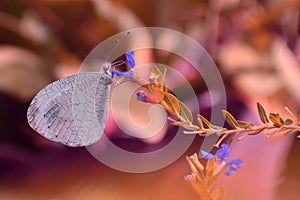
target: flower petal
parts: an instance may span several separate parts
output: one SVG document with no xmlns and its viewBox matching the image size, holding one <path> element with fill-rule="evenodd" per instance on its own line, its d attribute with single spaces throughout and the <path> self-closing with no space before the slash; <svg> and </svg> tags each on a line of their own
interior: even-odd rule
<svg viewBox="0 0 300 200">
<path fill-rule="evenodd" d="M 145 93 L 143 90 L 139 90 L 136 94 L 136 99 L 139 101 L 146 102 L 144 103 L 159 104 L 161 102 L 159 98 L 156 96 L 149 96 L 146 94 Z"/>
<path fill-rule="evenodd" d="M 183 176 L 185 177 L 183 178 L 187 181 L 194 181 L 195 180 L 195 176 L 190 174 L 190 175 Z"/>
<path fill-rule="evenodd" d="M 199 157 L 204 159 L 209 160 L 212 158 L 213 158 L 213 154 L 210 153 L 203 150 L 200 150 L 199 155 Z"/>
<path fill-rule="evenodd" d="M 112 70 L 112 77 L 116 76 L 115 75 L 119 77 L 124 76 L 128 78 L 132 78 L 133 76 L 132 70 L 124 72 L 120 72 L 116 70 Z"/>
<path fill-rule="evenodd" d="M 218 150 L 217 150 L 216 154 L 218 161 L 225 161 L 229 158 L 230 154 L 230 149 L 228 145 L 226 144 L 222 144 L 220 149 Z"/>
<path fill-rule="evenodd" d="M 128 66 L 131 68 L 133 68 L 135 66 L 134 53 L 133 51 L 129 52 L 126 52 L 125 54 Z"/>
<path fill-rule="evenodd" d="M 235 171 L 237 171 L 243 164 L 242 160 L 241 160 L 237 158 L 238 159 L 234 159 L 227 163 L 228 167 L 228 169 L 223 173 L 229 176 L 235 173 Z"/>
<path fill-rule="evenodd" d="M 147 96 L 143 90 L 139 90 L 136 94 L 136 98 L 139 102 L 140 101 L 146 102 L 147 98 Z"/>
<path fill-rule="evenodd" d="M 120 72 L 116 70 L 112 70 L 112 77 L 116 76 L 115 75 L 119 77 L 124 75 L 124 72 Z"/>
</svg>

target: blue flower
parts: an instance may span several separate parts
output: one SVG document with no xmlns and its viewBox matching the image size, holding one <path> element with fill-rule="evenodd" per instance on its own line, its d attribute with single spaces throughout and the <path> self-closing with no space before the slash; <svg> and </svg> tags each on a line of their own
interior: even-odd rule
<svg viewBox="0 0 300 200">
<path fill-rule="evenodd" d="M 235 171 L 237 171 L 243 164 L 242 160 L 241 160 L 237 158 L 238 159 L 234 159 L 227 163 L 228 167 L 228 169 L 223 173 L 229 176 L 235 173 Z"/>
<path fill-rule="evenodd" d="M 125 54 L 127 62 L 127 65 L 132 69 L 134 68 L 135 64 L 134 56 L 134 52 L 132 51 L 130 52 L 126 52 Z M 124 72 L 120 72 L 114 69 L 112 71 L 112 77 L 117 76 L 119 77 L 124 76 L 131 78 L 132 78 L 132 71 Z"/>
<path fill-rule="evenodd" d="M 220 149 L 218 150 L 217 150 L 216 154 L 218 162 L 219 161 L 225 161 L 229 158 L 230 154 L 230 149 L 228 145 L 226 144 L 222 144 Z"/>
<path fill-rule="evenodd" d="M 135 66 L 134 53 L 133 51 L 129 52 L 126 52 L 125 54 L 128 66 L 131 68 L 133 68 Z"/>
<path fill-rule="evenodd" d="M 224 174 L 228 175 L 229 176 L 235 173 L 243 164 L 242 160 L 238 159 L 234 159 L 229 162 L 226 162 L 230 155 L 230 149 L 228 145 L 226 144 L 222 144 L 220 150 L 219 148 L 216 152 L 216 155 L 219 165 L 223 165 L 226 164 L 228 168 L 225 170 Z M 208 160 L 210 160 L 214 155 L 205 151 L 201 150 L 200 149 L 199 157 Z"/>
<path fill-rule="evenodd" d="M 229 158 L 230 154 L 230 149 L 228 145 L 226 144 L 222 144 L 220 149 L 218 149 L 216 153 L 217 159 L 219 161 L 225 161 Z M 213 156 L 214 155 L 205 151 L 201 150 L 200 152 L 200 156 L 198 156 L 207 160 L 210 160 Z"/>
<path fill-rule="evenodd" d="M 115 75 L 119 77 L 124 75 L 124 72 L 120 72 L 116 70 L 112 70 L 112 77 L 116 76 Z"/>
<path fill-rule="evenodd" d="M 146 102 L 146 100 L 148 96 L 146 95 L 144 91 L 141 90 L 137 92 L 136 94 L 136 98 L 139 102 L 140 101 Z"/>
<path fill-rule="evenodd" d="M 128 78 L 132 78 L 133 76 L 133 74 L 131 70 L 129 71 L 124 72 L 120 72 L 116 70 L 112 70 L 112 77 L 116 76 L 115 75 L 119 77 L 124 76 Z"/>
<path fill-rule="evenodd" d="M 204 159 L 209 160 L 212 158 L 213 158 L 213 154 L 207 152 L 203 150 L 200 150 L 200 154 L 199 157 Z"/>
</svg>

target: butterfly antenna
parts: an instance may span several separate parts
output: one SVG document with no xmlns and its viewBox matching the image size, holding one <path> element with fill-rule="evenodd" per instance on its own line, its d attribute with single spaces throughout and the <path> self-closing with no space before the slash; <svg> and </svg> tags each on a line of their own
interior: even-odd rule
<svg viewBox="0 0 300 200">
<path fill-rule="evenodd" d="M 114 69 L 119 66 L 126 64 L 126 62 L 122 60 L 118 61 L 117 61 L 113 63 L 111 63 L 111 67 Z"/>
<path fill-rule="evenodd" d="M 126 32 L 121 38 L 116 40 L 115 43 L 114 47 L 113 47 L 107 56 L 104 62 L 105 63 L 107 63 L 109 59 L 112 54 L 119 46 L 130 33 L 131 32 Z"/>
</svg>

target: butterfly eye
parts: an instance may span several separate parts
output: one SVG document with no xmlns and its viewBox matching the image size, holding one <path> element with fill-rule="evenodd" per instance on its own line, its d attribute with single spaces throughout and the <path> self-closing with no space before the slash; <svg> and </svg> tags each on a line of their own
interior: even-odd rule
<svg viewBox="0 0 300 200">
<path fill-rule="evenodd" d="M 104 71 L 108 71 L 110 68 L 110 64 L 108 63 L 104 63 L 103 66 Z"/>
</svg>

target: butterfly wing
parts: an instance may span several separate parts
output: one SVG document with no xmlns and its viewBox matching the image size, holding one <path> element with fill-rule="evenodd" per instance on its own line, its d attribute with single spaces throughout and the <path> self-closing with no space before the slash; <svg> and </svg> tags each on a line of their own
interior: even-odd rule
<svg viewBox="0 0 300 200">
<path fill-rule="evenodd" d="M 96 72 L 87 72 L 73 75 L 56 81 L 50 84 L 43 89 L 35 96 L 30 105 L 27 112 L 27 118 L 30 126 L 40 134 L 49 139 L 70 146 L 85 146 L 94 143 L 102 136 L 107 118 L 108 112 L 107 110 L 110 86 L 112 79 L 108 74 Z"/>
</svg>

